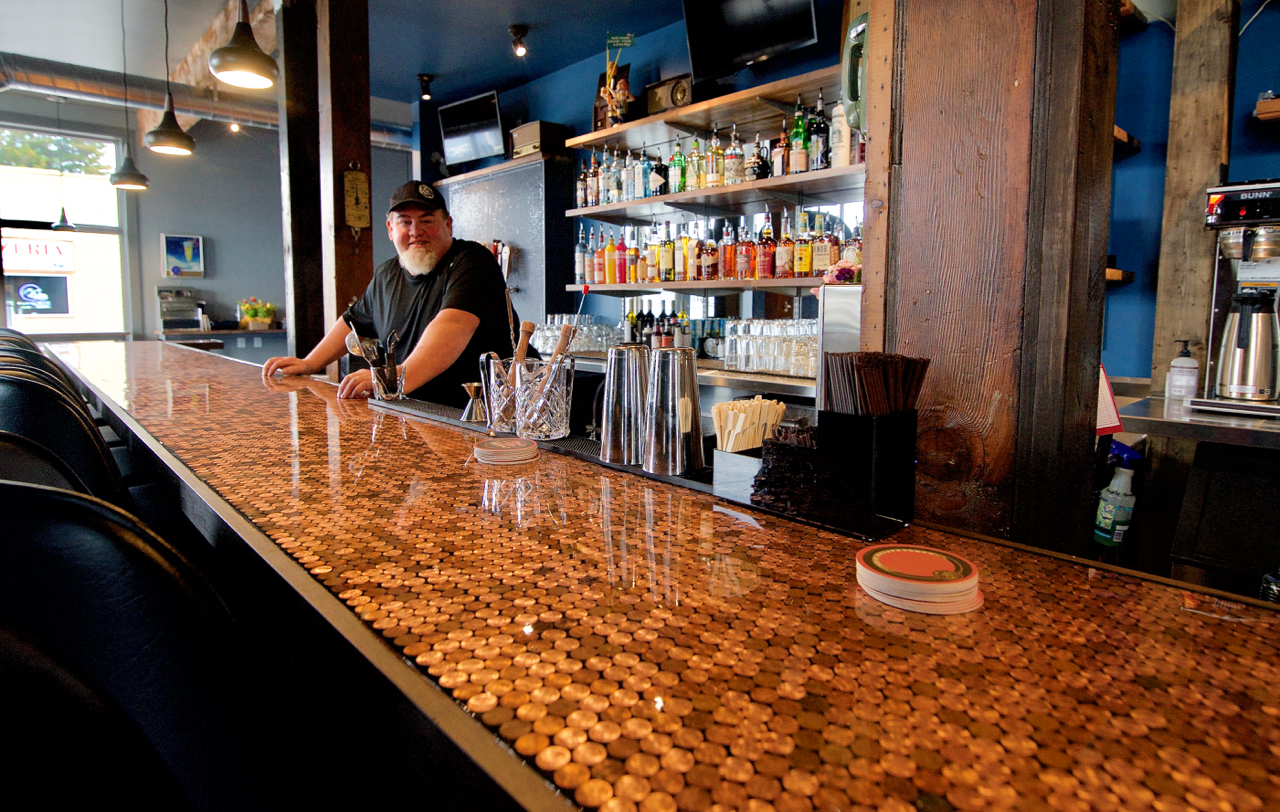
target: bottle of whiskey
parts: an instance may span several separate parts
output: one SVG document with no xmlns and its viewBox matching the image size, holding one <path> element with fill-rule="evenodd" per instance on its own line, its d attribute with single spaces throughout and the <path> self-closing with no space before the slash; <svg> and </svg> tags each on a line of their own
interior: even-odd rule
<svg viewBox="0 0 1280 812">
<path fill-rule="evenodd" d="M 687 269 L 688 271 L 686 247 L 688 241 L 688 237 L 685 231 L 685 226 L 681 224 L 679 233 L 674 239 L 673 253 L 674 265 L 674 281 L 680 282 L 688 280 Z"/>
<path fill-rule="evenodd" d="M 726 155 L 721 146 L 717 128 L 718 124 L 713 122 L 711 145 L 706 155 L 706 187 L 710 188 L 724 185 L 726 172 L 725 163 Z"/>
<path fill-rule="evenodd" d="M 734 279 L 750 279 L 754 275 L 756 247 L 750 231 L 747 225 L 747 219 L 744 215 L 741 220 L 738 239 L 735 245 L 735 274 Z"/>
<path fill-rule="evenodd" d="M 702 243 L 699 259 L 699 276 L 702 281 L 713 281 L 718 279 L 719 249 L 708 221 L 708 227 Z"/>
<path fill-rule="evenodd" d="M 575 200 L 577 208 L 581 208 L 586 206 L 587 172 L 585 162 L 580 161 L 580 173 L 577 179 L 575 189 Z"/>
<path fill-rule="evenodd" d="M 771 223 L 771 216 L 766 212 L 765 220 L 760 239 L 756 246 L 755 274 L 754 279 L 767 279 L 774 278 L 775 272 L 775 261 L 776 243 L 773 237 Z"/>
<path fill-rule="evenodd" d="M 718 246 L 717 255 L 717 263 L 718 275 L 720 279 L 731 279 L 736 278 L 734 230 L 727 219 L 724 222 L 722 237 Z"/>
<path fill-rule="evenodd" d="M 687 190 L 687 175 L 686 171 L 687 165 L 686 157 L 683 153 L 680 140 L 678 138 L 669 162 L 669 173 L 668 180 L 671 187 L 667 190 L 671 193 L 679 193 Z"/>
<path fill-rule="evenodd" d="M 771 155 L 771 176 L 778 177 L 788 174 L 790 162 L 790 147 L 785 115 L 782 119 L 781 132 L 774 144 Z"/>
<path fill-rule="evenodd" d="M 686 161 L 686 190 L 693 190 L 705 188 L 706 170 L 704 157 L 700 150 L 699 139 L 695 136 L 692 141 L 691 149 Z"/>
<path fill-rule="evenodd" d="M 842 243 L 841 252 L 841 259 L 857 264 L 861 264 L 863 260 L 863 243 L 859 226 L 850 231 L 850 236 Z"/>
<path fill-rule="evenodd" d="M 782 216 L 782 223 L 781 238 L 778 243 L 775 254 L 775 275 L 780 278 L 790 278 L 795 276 L 794 261 L 794 243 L 791 232 L 788 211 L 784 209 Z"/>
<path fill-rule="evenodd" d="M 632 244 L 630 250 L 636 252 L 635 269 L 636 282 L 643 282 L 648 280 L 648 270 L 647 229 L 640 229 L 636 235 L 637 239 L 636 243 Z"/>
<path fill-rule="evenodd" d="M 724 154 L 724 185 L 735 185 L 746 181 L 745 164 L 745 154 L 742 146 L 739 141 L 735 123 L 732 128 L 730 145 Z"/>
<path fill-rule="evenodd" d="M 599 193 L 599 182 L 600 174 L 594 149 L 592 151 L 590 168 L 587 175 L 586 186 L 587 207 L 592 207 L 600 204 Z"/>
<path fill-rule="evenodd" d="M 809 137 L 809 170 L 817 170 L 830 168 L 830 127 L 827 117 L 822 92 L 820 88 Z"/>
<path fill-rule="evenodd" d="M 625 254 L 626 272 L 625 281 L 629 283 L 635 283 L 640 281 L 638 262 L 639 264 L 639 251 L 637 243 L 637 235 L 635 231 L 631 231 L 631 236 L 625 245 L 620 242 L 619 249 Z"/>
<path fill-rule="evenodd" d="M 808 231 L 807 212 L 800 210 L 798 214 L 797 223 L 797 233 L 795 238 L 794 259 L 795 277 L 809 277 L 813 275 L 812 256 L 812 241 Z"/>
<path fill-rule="evenodd" d="M 660 281 L 667 282 L 674 281 L 675 260 L 674 256 L 675 244 L 671 236 L 671 225 L 668 220 L 664 225 L 664 232 L 662 241 L 659 247 L 659 259 Z"/>
<path fill-rule="evenodd" d="M 815 214 L 815 226 L 814 233 L 811 239 L 812 265 L 812 272 L 815 277 L 824 274 L 836 260 L 839 254 L 833 255 L 830 244 L 825 240 L 823 232 L 824 224 L 824 215 L 820 212 Z"/>
<path fill-rule="evenodd" d="M 771 176 L 771 156 L 761 139 L 760 133 L 757 132 L 752 154 L 749 158 L 753 158 L 753 169 L 747 171 L 747 180 L 758 180 L 767 178 Z"/>
<path fill-rule="evenodd" d="M 820 226 L 821 235 L 820 239 L 828 246 L 827 251 L 830 258 L 830 265 L 833 265 L 841 259 L 841 242 L 833 233 L 830 219 L 828 219 L 824 225 Z M 817 269 L 815 263 L 815 276 L 826 271 L 827 267 L 820 271 Z"/>
<path fill-rule="evenodd" d="M 789 173 L 800 173 L 808 171 L 808 146 L 807 129 L 805 123 L 805 112 L 798 94 L 794 122 L 790 137 L 790 160 Z"/>
<path fill-rule="evenodd" d="M 660 282 L 660 243 L 657 226 L 649 228 L 648 241 L 646 245 L 647 265 L 647 275 L 646 280 L 650 282 Z"/>
</svg>

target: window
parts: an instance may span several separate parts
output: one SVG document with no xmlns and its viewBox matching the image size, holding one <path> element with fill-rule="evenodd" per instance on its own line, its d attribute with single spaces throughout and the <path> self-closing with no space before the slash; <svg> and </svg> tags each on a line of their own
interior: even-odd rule
<svg viewBox="0 0 1280 812">
<path fill-rule="evenodd" d="M 124 300 L 118 191 L 108 181 L 117 161 L 115 142 L 13 128 L 0 128 L 0 213 L 4 218 L 56 222 L 64 206 L 69 220 L 77 225 L 75 233 L 5 228 L 0 243 L 5 275 L 5 304 L 8 325 L 31 335 L 124 332 Z"/>
</svg>

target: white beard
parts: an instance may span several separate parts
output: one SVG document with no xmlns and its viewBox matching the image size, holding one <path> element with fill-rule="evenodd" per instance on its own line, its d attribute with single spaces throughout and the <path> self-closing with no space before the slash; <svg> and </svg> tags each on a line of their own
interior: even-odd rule
<svg viewBox="0 0 1280 812">
<path fill-rule="evenodd" d="M 398 254 L 401 266 L 412 275 L 417 276 L 428 274 L 434 269 L 440 257 L 437 253 L 427 246 L 421 245 L 417 246 L 411 246 Z"/>
</svg>

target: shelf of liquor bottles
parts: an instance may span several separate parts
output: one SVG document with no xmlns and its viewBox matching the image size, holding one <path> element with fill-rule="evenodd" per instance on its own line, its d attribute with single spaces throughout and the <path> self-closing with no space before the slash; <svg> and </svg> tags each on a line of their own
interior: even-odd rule
<svg viewBox="0 0 1280 812">
<path fill-rule="evenodd" d="M 590 285 L 590 293 L 626 297 L 667 291 L 699 295 L 710 295 L 736 293 L 753 290 L 760 290 L 792 296 L 811 295 L 811 289 L 822 284 L 822 277 L 793 277 L 787 278 L 672 281 L 665 282 L 654 280 L 633 283 L 595 284 Z M 566 285 L 566 291 L 581 293 L 583 285 Z"/>
<path fill-rule="evenodd" d="M 723 132 L 736 123 L 740 137 L 745 140 L 753 139 L 758 131 L 768 140 L 778 131 L 783 113 L 789 117 L 798 94 L 805 105 L 813 105 L 821 91 L 829 101 L 840 98 L 839 64 L 830 67 L 682 107 L 567 140 L 566 147 L 586 150 L 607 147 L 633 151 L 664 146 L 679 137 L 692 135 L 705 136 L 716 126 Z"/>
<path fill-rule="evenodd" d="M 779 210 L 785 207 L 798 206 L 806 207 L 858 202 L 862 197 L 865 181 L 865 164 L 857 164 L 749 181 L 732 185 L 711 187 L 608 204 L 567 210 L 566 217 L 584 217 L 615 225 L 653 226 L 663 220 L 674 220 L 735 217 Z"/>
</svg>

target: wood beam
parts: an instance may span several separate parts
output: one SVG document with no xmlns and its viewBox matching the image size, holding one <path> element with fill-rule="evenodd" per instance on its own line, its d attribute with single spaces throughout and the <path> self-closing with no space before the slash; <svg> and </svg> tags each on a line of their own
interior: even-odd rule
<svg viewBox="0 0 1280 812">
<path fill-rule="evenodd" d="M 279 133 L 287 336 L 288 355 L 303 356 L 322 339 L 327 326 L 324 303 L 323 231 L 321 227 L 320 138 L 318 87 L 317 21 L 315 0 L 284 0 L 275 20 L 281 73 L 277 94 L 281 112 Z"/>
<path fill-rule="evenodd" d="M 352 301 L 361 295 L 372 277 L 372 228 L 383 228 L 383 213 L 373 206 L 371 226 L 356 233 L 347 224 L 344 196 L 344 173 L 350 170 L 371 173 L 368 0 L 317 0 L 321 216 L 324 293 L 324 319 L 326 331 Z"/>
<path fill-rule="evenodd" d="M 1240 5 L 1234 0 L 1179 0 L 1175 39 L 1160 254 L 1158 270 L 1152 365 L 1152 392 L 1162 392 L 1169 363 L 1177 354 L 1176 340 L 1190 340 L 1189 350 L 1205 370 L 1213 348 L 1207 347 L 1216 234 L 1204 227 L 1204 190 L 1225 181 L 1228 162 L 1231 104 Z"/>
<path fill-rule="evenodd" d="M 893 199 L 891 185 L 896 165 L 900 160 L 901 133 L 893 128 L 893 102 L 895 50 L 895 0 L 862 0 L 846 4 L 859 7 L 854 17 L 866 11 L 869 15 L 868 38 L 865 52 L 867 85 L 865 137 L 866 141 L 866 178 L 864 196 L 863 248 L 862 350 L 881 351 L 885 349 L 886 301 L 886 275 L 889 262 L 890 206 Z"/>
<path fill-rule="evenodd" d="M 1038 5 L 1026 272 L 1025 277 L 1012 540 L 1068 553 L 1084 554 L 1091 522 L 1095 433 L 1110 202 L 1118 44 L 1118 9 L 1113 0 L 1042 0 Z"/>
</svg>

